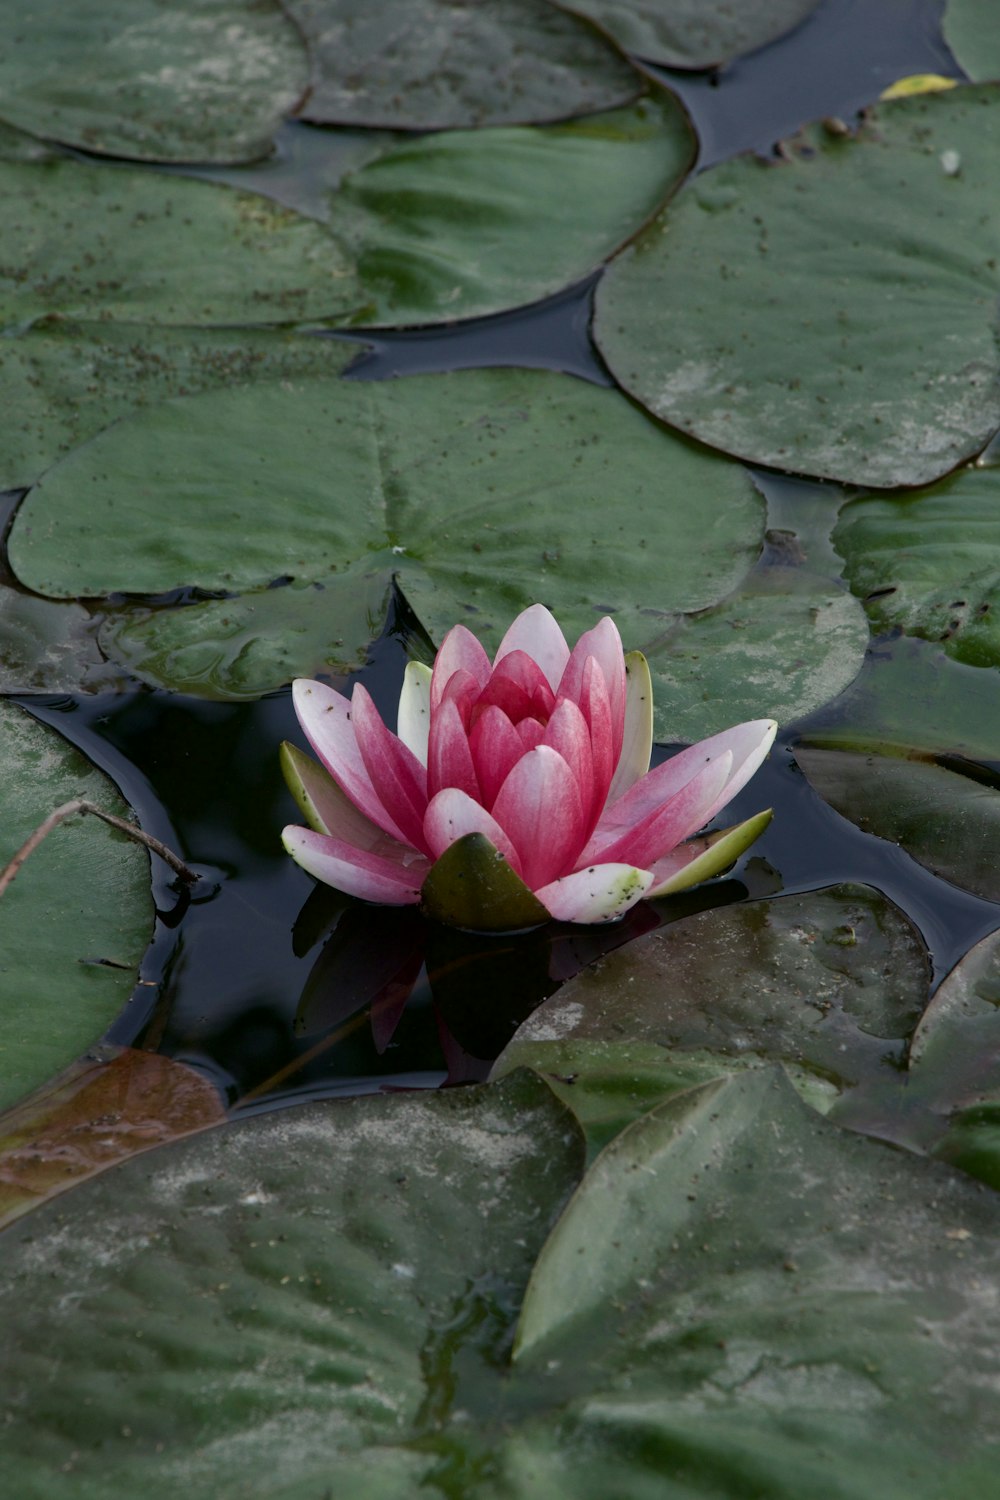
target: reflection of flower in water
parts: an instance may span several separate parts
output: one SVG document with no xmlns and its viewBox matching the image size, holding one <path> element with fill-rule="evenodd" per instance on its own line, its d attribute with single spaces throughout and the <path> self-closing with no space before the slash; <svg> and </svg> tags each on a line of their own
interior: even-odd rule
<svg viewBox="0 0 1000 1500">
<path fill-rule="evenodd" d="M 393 909 L 353 904 L 336 910 L 301 994 L 295 1021 L 295 1037 L 322 1050 L 369 1030 L 375 1056 L 382 1057 L 391 1045 L 412 994 L 417 1005 L 432 1005 L 435 1031 L 450 1083 L 486 1077 L 492 1062 L 532 1011 L 582 968 L 660 925 L 660 914 L 646 904 L 638 905 L 618 924 L 584 928 L 556 924 L 503 936 L 463 933 L 426 920 L 413 907 Z"/>
<path fill-rule="evenodd" d="M 352 700 L 317 682 L 297 681 L 293 697 L 300 722 L 322 766 L 287 745 L 282 755 L 287 779 L 311 827 L 286 827 L 284 846 L 311 875 L 349 894 L 391 905 L 423 904 L 429 914 L 453 925 L 491 930 L 526 927 L 550 917 L 583 924 L 615 920 L 643 897 L 681 890 L 725 869 L 764 828 L 768 813 L 708 838 L 692 838 L 744 785 L 767 754 L 777 726 L 769 719 L 743 724 L 692 746 L 651 771 L 652 695 L 648 667 L 640 652 L 624 654 L 617 628 L 607 616 L 580 638 L 572 652 L 550 611 L 534 604 L 513 621 L 492 664 L 478 640 L 462 625 L 448 632 L 431 669 L 410 662 L 400 697 L 397 736 L 385 726 L 364 687 L 357 684 Z"/>
</svg>

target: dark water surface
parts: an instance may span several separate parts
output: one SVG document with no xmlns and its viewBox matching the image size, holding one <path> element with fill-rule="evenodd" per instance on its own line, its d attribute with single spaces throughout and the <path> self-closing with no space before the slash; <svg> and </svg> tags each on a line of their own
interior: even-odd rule
<svg viewBox="0 0 1000 1500">
<path fill-rule="evenodd" d="M 874 885 L 909 914 L 927 942 L 938 980 L 980 936 L 1000 925 L 1000 906 L 974 898 L 930 874 L 896 846 L 860 832 L 815 795 L 793 762 L 794 726 L 786 726 L 770 761 L 724 814 L 727 824 L 773 804 L 775 821 L 733 877 L 678 898 L 640 907 L 617 929 L 552 929 L 508 939 L 478 939 L 442 931 L 411 912 L 367 908 L 318 887 L 281 851 L 279 830 L 298 815 L 280 775 L 276 748 L 285 737 L 301 742 L 287 689 L 253 704 L 210 703 L 141 688 L 133 694 L 17 700 L 59 730 L 116 781 L 146 829 L 179 851 L 204 877 L 189 897 L 154 859 L 157 930 L 134 998 L 108 1037 L 162 1051 L 209 1073 L 235 1102 L 253 1107 L 298 1095 L 360 1092 L 383 1087 L 424 1087 L 482 1077 L 516 1025 L 578 967 L 640 932 L 707 906 L 850 881 Z M 962 76 L 937 33 L 942 0 L 827 0 L 795 34 L 715 75 L 660 75 L 683 97 L 702 140 L 701 166 L 749 148 L 769 152 L 777 138 L 822 115 L 849 117 L 896 77 L 926 71 Z M 353 365 L 350 378 L 373 379 L 498 364 L 551 368 L 603 384 L 611 383 L 588 337 L 594 277 L 536 307 L 428 332 L 360 333 L 373 347 Z M 392 724 L 411 624 L 400 601 L 360 677 Z M 795 529 L 797 504 L 806 516 L 818 486 L 765 475 L 772 524 Z"/>
</svg>

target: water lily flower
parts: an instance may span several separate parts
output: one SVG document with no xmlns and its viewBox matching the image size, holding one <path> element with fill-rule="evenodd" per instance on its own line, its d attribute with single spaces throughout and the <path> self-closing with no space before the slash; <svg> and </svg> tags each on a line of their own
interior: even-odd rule
<svg viewBox="0 0 1000 1500">
<path fill-rule="evenodd" d="M 651 770 L 652 694 L 648 665 L 640 652 L 624 653 L 618 629 L 608 616 L 580 637 L 572 651 L 551 612 L 536 603 L 511 624 L 492 663 L 478 639 L 461 624 L 447 634 L 431 668 L 410 662 L 404 676 L 395 735 L 383 722 L 364 686 L 356 685 L 351 699 L 316 681 L 298 680 L 292 697 L 301 726 L 321 765 L 288 743 L 281 749 L 285 776 L 310 827 L 287 826 L 284 847 L 308 873 L 345 893 L 389 905 L 421 904 L 428 914 L 454 926 L 504 931 L 554 919 L 579 923 L 614 921 L 644 896 L 654 897 L 693 885 L 727 868 L 766 826 L 771 811 L 709 836 L 694 837 L 749 780 L 771 747 L 777 725 L 771 719 L 744 723 L 696 744 Z"/>
</svg>

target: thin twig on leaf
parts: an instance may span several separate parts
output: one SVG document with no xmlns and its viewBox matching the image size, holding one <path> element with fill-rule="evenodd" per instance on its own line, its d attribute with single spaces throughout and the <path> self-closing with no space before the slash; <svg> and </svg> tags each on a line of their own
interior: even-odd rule
<svg viewBox="0 0 1000 1500">
<path fill-rule="evenodd" d="M 11 883 L 26 860 L 54 828 L 76 814 L 91 814 L 121 831 L 134 841 L 143 845 L 161 857 L 180 878 L 189 884 L 193 884 L 201 878 L 163 843 L 137 826 L 107 812 L 86 799 L 75 799 L 58 807 L 39 825 L 0 873 L 0 897 Z"/>
</svg>

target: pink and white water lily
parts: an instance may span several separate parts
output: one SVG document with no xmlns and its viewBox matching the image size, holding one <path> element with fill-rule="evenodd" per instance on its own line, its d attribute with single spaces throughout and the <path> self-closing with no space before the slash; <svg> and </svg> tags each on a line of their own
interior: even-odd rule
<svg viewBox="0 0 1000 1500">
<path fill-rule="evenodd" d="M 432 667 L 410 662 L 404 675 L 395 734 L 385 725 L 365 687 L 357 684 L 350 699 L 318 681 L 298 680 L 293 689 L 295 712 L 320 765 L 290 745 L 282 747 L 285 775 L 310 827 L 288 826 L 282 835 L 286 851 L 314 877 L 350 895 L 385 904 L 422 904 L 430 914 L 457 925 L 499 930 L 552 918 L 580 924 L 615 920 L 638 901 L 694 885 L 728 867 L 769 822 L 769 810 L 721 832 L 695 837 L 755 773 L 772 744 L 777 724 L 768 719 L 744 723 L 691 746 L 650 771 L 653 717 L 650 673 L 641 652 L 624 653 L 617 626 L 605 616 L 570 648 L 552 613 L 538 603 L 523 611 L 508 629 L 492 662 L 480 642 L 461 624 L 447 633 Z"/>
</svg>

